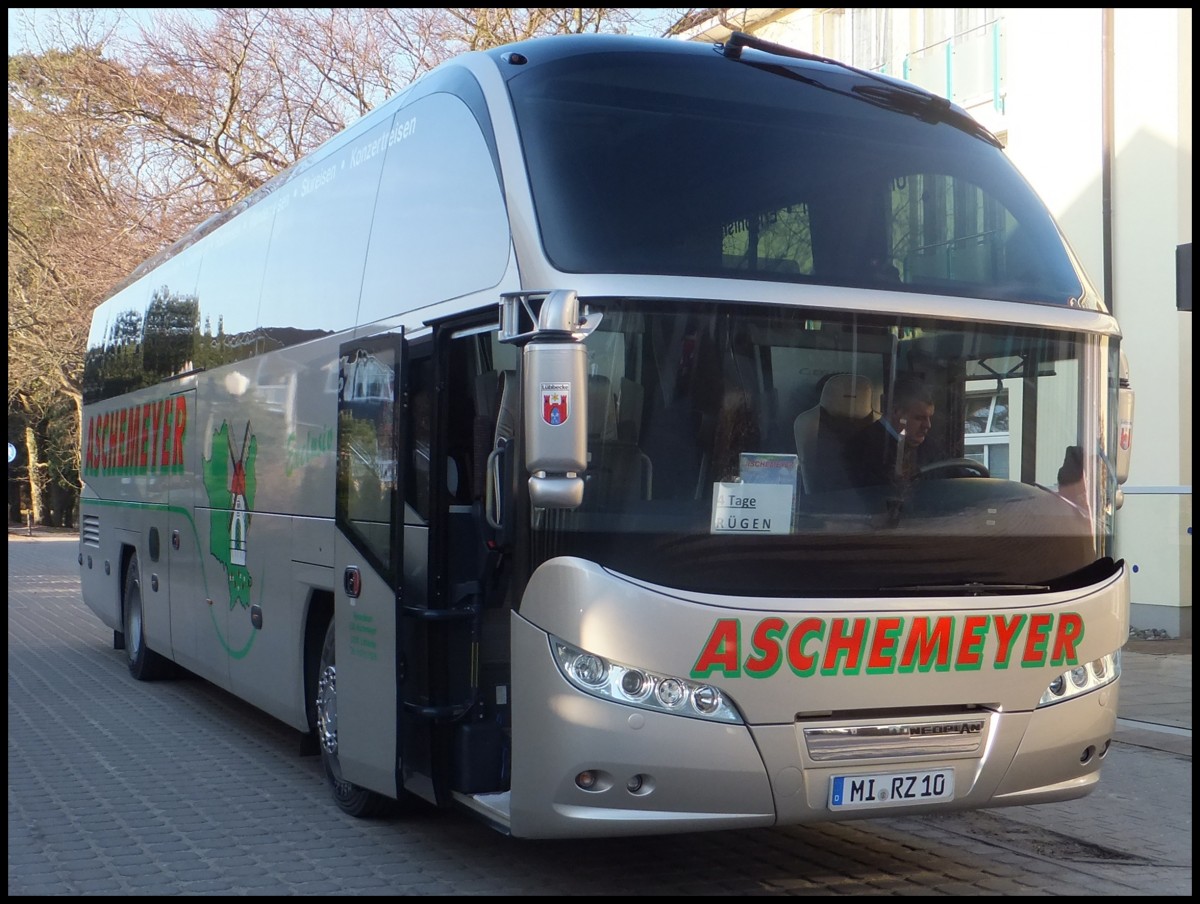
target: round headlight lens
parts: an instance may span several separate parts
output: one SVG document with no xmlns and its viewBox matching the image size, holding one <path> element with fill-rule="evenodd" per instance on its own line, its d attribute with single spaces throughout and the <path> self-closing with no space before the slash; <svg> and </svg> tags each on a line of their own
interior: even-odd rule
<svg viewBox="0 0 1200 904">
<path fill-rule="evenodd" d="M 682 682 L 674 678 L 668 678 L 659 683 L 656 692 L 658 699 L 665 707 L 676 708 L 683 704 L 687 696 L 687 691 Z"/>
<path fill-rule="evenodd" d="M 629 698 L 635 700 L 641 699 L 647 695 L 651 683 L 646 673 L 636 669 L 627 669 L 621 677 L 620 682 L 621 691 Z"/>
<path fill-rule="evenodd" d="M 702 685 L 694 690 L 692 697 L 692 703 L 697 712 L 705 715 L 709 715 L 717 710 L 721 701 L 720 691 L 708 685 Z"/>
<path fill-rule="evenodd" d="M 580 682 L 591 687 L 598 687 L 604 684 L 607 678 L 607 664 L 599 657 L 589 653 L 584 653 L 575 660 L 573 667 L 573 672 Z"/>
<path fill-rule="evenodd" d="M 1073 684 L 1079 688 L 1083 688 L 1087 685 L 1088 679 L 1087 667 L 1081 665 L 1073 668 L 1070 673 L 1070 677 Z"/>
<path fill-rule="evenodd" d="M 1050 683 L 1049 688 L 1050 692 L 1056 696 L 1062 696 L 1066 688 L 1065 676 L 1061 674 Z"/>
</svg>

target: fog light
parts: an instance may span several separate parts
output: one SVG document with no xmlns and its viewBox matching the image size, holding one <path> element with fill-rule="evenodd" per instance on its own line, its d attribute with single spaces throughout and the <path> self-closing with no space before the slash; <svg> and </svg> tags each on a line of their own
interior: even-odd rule
<svg viewBox="0 0 1200 904">
<path fill-rule="evenodd" d="M 575 781 L 578 787 L 583 790 L 591 790 L 596 785 L 597 777 L 593 771 L 588 770 L 582 772 L 577 775 Z"/>
<path fill-rule="evenodd" d="M 627 783 L 627 788 L 630 793 L 637 793 L 643 788 L 643 777 L 639 774 L 631 777 Z"/>
</svg>

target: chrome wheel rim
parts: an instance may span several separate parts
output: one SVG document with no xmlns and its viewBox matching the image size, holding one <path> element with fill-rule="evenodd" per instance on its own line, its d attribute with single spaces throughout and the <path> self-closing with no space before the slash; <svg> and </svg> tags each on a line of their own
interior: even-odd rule
<svg viewBox="0 0 1200 904">
<path fill-rule="evenodd" d="M 320 674 L 316 704 L 317 714 L 317 733 L 323 751 L 330 756 L 336 756 L 337 752 L 336 672 L 334 664 L 325 664 Z"/>
<path fill-rule="evenodd" d="M 135 660 L 140 649 L 141 637 L 141 622 L 140 589 L 138 584 L 134 583 L 126 603 L 126 647 L 129 659 Z"/>
</svg>

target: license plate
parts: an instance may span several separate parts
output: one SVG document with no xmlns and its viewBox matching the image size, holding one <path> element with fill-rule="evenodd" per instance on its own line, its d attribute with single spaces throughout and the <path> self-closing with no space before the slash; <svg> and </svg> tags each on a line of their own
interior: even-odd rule
<svg viewBox="0 0 1200 904">
<path fill-rule="evenodd" d="M 829 809 L 837 811 L 878 807 L 915 805 L 954 800 L 954 769 L 939 769 L 914 772 L 877 773 L 833 776 L 830 787 Z"/>
</svg>

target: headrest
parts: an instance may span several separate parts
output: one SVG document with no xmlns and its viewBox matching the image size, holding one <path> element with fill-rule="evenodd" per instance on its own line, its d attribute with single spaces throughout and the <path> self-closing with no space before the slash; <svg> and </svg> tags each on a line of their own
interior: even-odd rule
<svg viewBox="0 0 1200 904">
<path fill-rule="evenodd" d="M 869 378 L 860 374 L 839 373 L 831 376 L 826 383 L 822 391 L 820 402 L 821 409 L 833 416 L 845 418 L 860 419 L 865 418 L 873 412 L 873 386 Z"/>
</svg>

